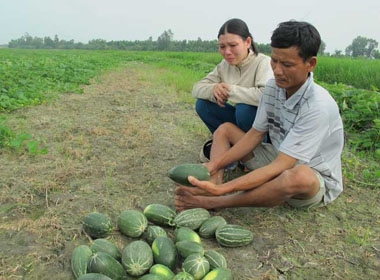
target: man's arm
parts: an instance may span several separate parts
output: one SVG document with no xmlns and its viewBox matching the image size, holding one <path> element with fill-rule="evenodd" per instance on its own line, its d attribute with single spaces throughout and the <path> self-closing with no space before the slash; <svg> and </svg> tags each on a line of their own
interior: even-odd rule
<svg viewBox="0 0 380 280">
<path fill-rule="evenodd" d="M 265 166 L 252 171 L 245 175 L 220 185 L 215 185 L 210 182 L 206 181 L 200 181 L 190 175 L 189 180 L 193 185 L 204 190 L 213 195 L 222 195 L 233 192 L 238 191 L 245 191 L 250 190 L 256 188 L 269 181 L 273 179 L 282 173 L 286 170 L 294 167 L 298 160 L 283 153 L 281 151 L 276 159 L 271 163 Z"/>
<path fill-rule="evenodd" d="M 284 153 L 280 152 L 274 161 L 267 165 L 252 171 L 247 174 L 232 181 L 226 183 L 222 185 L 229 192 L 249 190 L 258 187 L 267 182 L 273 179 L 278 176 L 286 170 L 294 167 L 298 160 Z"/>
<path fill-rule="evenodd" d="M 252 152 L 262 141 L 264 137 L 266 132 L 261 132 L 253 128 L 251 128 L 248 132 L 244 134 L 244 136 L 235 143 L 228 151 L 224 153 L 220 156 L 214 159 L 212 158 L 210 163 L 206 164 L 210 170 L 211 175 L 212 174 L 223 168 L 229 164 L 236 161 L 240 160 L 244 160 L 245 157 L 249 156 Z"/>
</svg>

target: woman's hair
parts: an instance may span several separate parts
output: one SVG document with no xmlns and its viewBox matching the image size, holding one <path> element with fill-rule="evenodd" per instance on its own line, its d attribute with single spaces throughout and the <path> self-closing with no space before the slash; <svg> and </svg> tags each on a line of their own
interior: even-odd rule
<svg viewBox="0 0 380 280">
<path fill-rule="evenodd" d="M 249 37 L 252 39 L 251 46 L 252 51 L 256 54 L 259 52 L 257 47 L 254 42 L 253 38 L 246 23 L 243 21 L 239 19 L 234 18 L 229 20 L 222 25 L 220 29 L 218 34 L 218 38 L 222 35 L 229 33 L 238 35 L 245 41 Z"/>
<path fill-rule="evenodd" d="M 284 48 L 297 47 L 299 50 L 299 56 L 305 61 L 309 58 L 313 56 L 317 56 L 321 43 L 321 38 L 319 33 L 316 28 L 312 25 L 306 22 L 300 22 L 292 20 L 290 21 L 280 23 L 273 33 L 271 37 L 271 47 L 276 48 Z"/>
</svg>

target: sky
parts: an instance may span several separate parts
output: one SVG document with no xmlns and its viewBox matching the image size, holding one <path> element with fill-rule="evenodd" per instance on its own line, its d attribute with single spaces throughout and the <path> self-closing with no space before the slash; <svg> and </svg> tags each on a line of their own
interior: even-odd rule
<svg viewBox="0 0 380 280">
<path fill-rule="evenodd" d="M 0 0 L 0 44 L 7 44 L 10 40 L 20 38 L 27 33 L 33 37 L 57 36 L 61 39 L 85 43 L 92 39 L 117 40 L 147 40 L 150 36 L 154 41 L 165 31 L 170 29 L 174 35 L 173 40 L 212 40 L 216 39 L 219 28 L 227 20 L 233 18 L 240 18 L 246 22 L 255 42 L 265 44 L 270 42 L 270 37 L 273 31 L 279 23 L 291 19 L 310 22 L 318 29 L 325 44 L 327 52 L 334 53 L 337 49 L 343 52 L 357 36 L 373 39 L 380 43 L 380 0 L 320 0 L 316 1 L 310 0 L 263 0 L 259 1 L 249 0 L 185 0 L 101 0 Z"/>
</svg>

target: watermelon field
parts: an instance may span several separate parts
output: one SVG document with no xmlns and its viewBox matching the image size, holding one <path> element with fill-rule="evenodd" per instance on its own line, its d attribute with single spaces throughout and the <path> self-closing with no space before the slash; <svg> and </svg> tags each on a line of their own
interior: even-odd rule
<svg viewBox="0 0 380 280">
<path fill-rule="evenodd" d="M 194 111 L 194 100 L 191 94 L 192 85 L 210 71 L 220 60 L 219 53 L 191 53 L 57 50 L 28 50 L 0 49 L 0 279 L 75 279 L 71 265 L 72 252 L 80 245 L 91 245 L 94 240 L 82 229 L 83 218 L 93 211 L 109 216 L 113 228 L 108 237 L 120 250 L 143 237 L 129 237 L 119 231 L 117 224 L 119 215 L 126 210 L 142 211 L 149 205 L 155 203 L 174 208 L 174 184 L 166 174 L 174 166 L 184 163 L 197 163 L 200 145 L 211 136 Z M 210 212 L 211 216 L 220 215 L 230 224 L 239 225 L 253 232 L 253 241 L 247 245 L 231 248 L 220 245 L 215 238 L 201 238 L 204 249 L 217 251 L 224 256 L 235 279 L 287 280 L 292 279 L 378 279 L 380 273 L 380 61 L 343 58 L 321 57 L 315 75 L 316 81 L 328 89 L 337 101 L 344 121 L 346 142 L 343 157 L 344 193 L 329 206 L 311 210 L 297 210 L 284 206 L 272 208 L 236 208 Z M 231 179 L 242 174 L 239 169 L 226 173 L 226 179 Z M 167 226 L 168 237 L 174 238 L 174 228 Z M 175 270 L 178 274 L 182 268 L 179 263 Z M 128 275 L 127 279 L 139 279 Z"/>
</svg>

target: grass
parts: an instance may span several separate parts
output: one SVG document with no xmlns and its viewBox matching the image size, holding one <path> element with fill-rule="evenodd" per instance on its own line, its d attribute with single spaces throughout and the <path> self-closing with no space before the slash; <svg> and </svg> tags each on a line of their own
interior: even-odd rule
<svg viewBox="0 0 380 280">
<path fill-rule="evenodd" d="M 379 92 L 380 88 L 380 60 L 378 59 L 374 60 L 361 58 L 333 57 L 325 57 L 323 56 L 318 58 L 318 65 L 315 71 L 315 77 L 319 80 L 331 84 L 345 84 L 360 89 L 364 89 Z"/>
<path fill-rule="evenodd" d="M 142 81 L 158 81 L 155 87 L 155 93 L 160 94 L 169 88 L 178 94 L 170 101 L 187 104 L 193 107 L 194 101 L 191 92 L 193 84 L 210 72 L 221 59 L 218 53 L 143 52 L 117 51 L 49 50 L 32 50 L 0 49 L 0 93 L 0 111 L 4 111 L 0 118 L 0 147 L 12 149 L 19 153 L 24 152 L 37 155 L 49 152 L 42 147 L 41 139 L 35 139 L 30 131 L 13 131 L 7 124 L 7 112 L 27 106 L 44 103 L 56 98 L 58 94 L 68 92 L 83 93 L 83 85 L 87 85 L 101 74 L 112 69 L 116 69 L 128 63 L 132 65 L 147 64 L 159 70 L 160 80 L 148 75 L 157 75 L 155 71 L 148 72 L 146 77 L 141 77 Z M 347 143 L 354 152 L 364 158 L 369 157 L 376 160 L 380 159 L 380 93 L 365 88 L 379 89 L 380 61 L 373 60 L 321 57 L 315 75 L 317 81 L 329 90 L 337 101 L 343 118 L 347 137 Z M 191 123 L 187 123 L 186 128 L 201 134 L 207 132 L 201 127 L 196 127 Z M 366 177 L 370 180 L 373 176 L 366 171 Z M 378 178 L 378 172 L 374 172 L 374 177 Z"/>
<path fill-rule="evenodd" d="M 202 126 L 191 105 L 183 103 L 174 85 L 159 86 L 169 70 L 150 65 L 131 62 L 127 67 L 114 72 L 105 74 L 96 82 L 84 87 L 84 94 L 66 94 L 51 102 L 15 111 L 7 115 L 8 124 L 13 128 L 29 128 L 35 138 L 43 140 L 50 153 L 32 157 L 27 153 L 21 155 L 7 149 L 2 150 L 0 188 L 1 205 L 10 205 L 2 210 L 0 229 L 0 246 L 2 250 L 0 276 L 9 279 L 51 279 L 51 274 L 56 279 L 72 279 L 70 268 L 70 257 L 75 245 L 91 243 L 81 230 L 81 217 L 93 210 L 109 215 L 115 222 L 120 211 L 130 208 L 141 209 L 150 202 L 173 204 L 174 186 L 165 174 L 168 169 L 178 163 L 197 162 L 199 147 L 208 135 L 197 129 Z M 216 245 L 214 240 L 204 240 L 205 248 L 215 248 L 225 256 L 237 279 L 375 279 L 378 272 L 379 205 L 378 200 L 379 188 L 370 188 L 354 182 L 345 176 L 345 191 L 331 206 L 309 211 L 300 211 L 285 207 L 224 209 L 217 213 L 228 221 L 249 227 L 255 234 L 254 242 L 247 247 L 235 248 L 223 248 Z M 344 158 L 344 171 L 355 174 L 358 181 L 363 170 L 370 166 L 370 160 L 359 159 L 346 147 Z M 116 229 L 109 238 L 122 248 L 132 240 L 120 235 Z"/>
</svg>

